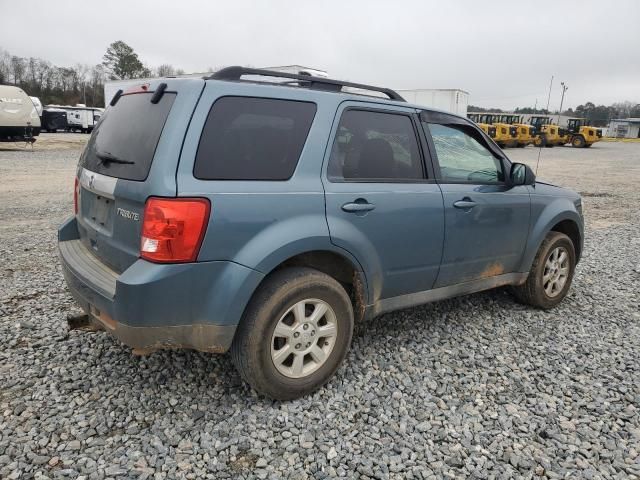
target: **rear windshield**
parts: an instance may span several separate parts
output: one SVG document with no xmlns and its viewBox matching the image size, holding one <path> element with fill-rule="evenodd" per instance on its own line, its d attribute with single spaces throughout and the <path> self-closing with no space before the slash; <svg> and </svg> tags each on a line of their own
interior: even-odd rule
<svg viewBox="0 0 640 480">
<path fill-rule="evenodd" d="M 106 109 L 95 129 L 80 161 L 80 165 L 91 171 L 118 178 L 139 181 L 145 180 L 149 172 L 157 144 L 169 113 L 175 99 L 175 93 L 165 93 L 157 104 L 150 103 L 152 92 L 123 95 L 115 105 Z"/>
<path fill-rule="evenodd" d="M 194 170 L 195 178 L 207 180 L 286 180 L 291 177 L 296 167 L 316 111 L 315 103 L 275 99 L 244 97 L 223 97 L 215 102 L 210 111 L 203 130 L 198 149 Z"/>
</svg>

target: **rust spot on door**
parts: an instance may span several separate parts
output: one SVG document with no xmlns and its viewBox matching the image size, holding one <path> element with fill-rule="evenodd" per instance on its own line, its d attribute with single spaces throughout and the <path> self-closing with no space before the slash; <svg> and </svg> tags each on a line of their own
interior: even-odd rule
<svg viewBox="0 0 640 480">
<path fill-rule="evenodd" d="M 488 265 L 480 274 L 480 278 L 486 278 L 495 276 L 500 275 L 504 273 L 504 267 L 500 262 L 495 262 Z"/>
</svg>

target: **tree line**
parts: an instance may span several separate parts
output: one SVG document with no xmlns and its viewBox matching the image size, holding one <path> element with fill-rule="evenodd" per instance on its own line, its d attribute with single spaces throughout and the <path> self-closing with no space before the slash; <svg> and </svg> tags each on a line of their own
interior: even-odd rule
<svg viewBox="0 0 640 480">
<path fill-rule="evenodd" d="M 594 103 L 590 102 L 578 106 L 575 110 L 571 108 L 562 111 L 561 115 L 586 119 L 589 125 L 600 127 L 604 127 L 608 125 L 611 119 L 619 118 L 640 117 L 640 104 L 628 101 L 616 102 L 609 106 L 601 105 L 596 106 Z M 546 109 L 539 109 L 531 107 L 518 107 L 513 110 L 513 113 L 524 114 L 558 115 L 558 111 L 552 112 Z M 500 113 L 504 111 L 496 108 L 485 108 L 472 105 L 468 105 L 468 111 L 473 112 L 493 112 Z"/>
<path fill-rule="evenodd" d="M 90 106 L 104 107 L 105 103 L 104 98 L 104 84 L 107 79 L 113 80 L 178 75 L 182 75 L 184 71 L 167 64 L 152 68 L 146 66 L 133 49 L 123 41 L 117 41 L 109 45 L 103 57 L 103 61 L 97 65 L 78 64 L 71 66 L 57 66 L 42 58 L 16 56 L 0 47 L 0 84 L 13 85 L 18 86 L 31 96 L 39 97 L 43 104 L 74 105 L 80 103 Z"/>
</svg>

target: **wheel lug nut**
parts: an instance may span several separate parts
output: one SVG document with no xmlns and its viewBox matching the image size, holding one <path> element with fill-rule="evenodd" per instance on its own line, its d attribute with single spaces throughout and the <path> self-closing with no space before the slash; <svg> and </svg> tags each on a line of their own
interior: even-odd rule
<svg viewBox="0 0 640 480">
<path fill-rule="evenodd" d="M 294 338 L 298 338 L 300 334 L 299 332 L 294 332 Z"/>
<path fill-rule="evenodd" d="M 306 348 L 307 348 L 312 344 L 308 343 L 306 344 Z"/>
<path fill-rule="evenodd" d="M 311 332 L 311 336 L 314 336 L 315 334 L 315 330 L 312 330 Z"/>
<path fill-rule="evenodd" d="M 296 350 L 297 349 L 300 349 L 301 348 L 301 344 L 299 343 L 295 345 Z"/>
<path fill-rule="evenodd" d="M 304 324 L 303 327 L 304 330 L 307 330 L 309 328 L 308 324 Z"/>
</svg>

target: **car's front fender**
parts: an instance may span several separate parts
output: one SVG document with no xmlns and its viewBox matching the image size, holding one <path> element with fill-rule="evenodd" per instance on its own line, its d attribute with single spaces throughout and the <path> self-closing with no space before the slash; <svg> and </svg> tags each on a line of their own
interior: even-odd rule
<svg viewBox="0 0 640 480">
<path fill-rule="evenodd" d="M 531 200 L 531 226 L 525 250 L 519 271 L 524 272 L 530 271 L 535 256 L 542 242 L 548 233 L 563 221 L 570 221 L 576 224 L 578 229 L 580 238 L 577 250 L 581 252 L 584 234 L 584 228 L 582 216 L 577 210 L 573 200 L 567 197 L 560 197 L 544 195 L 537 196 L 532 193 Z"/>
</svg>

